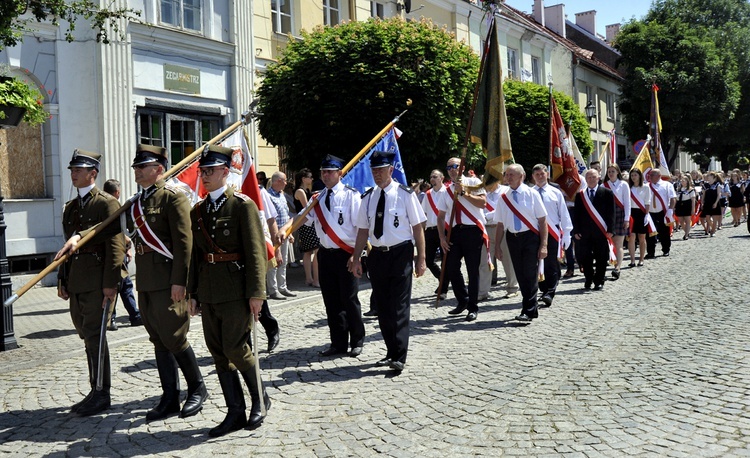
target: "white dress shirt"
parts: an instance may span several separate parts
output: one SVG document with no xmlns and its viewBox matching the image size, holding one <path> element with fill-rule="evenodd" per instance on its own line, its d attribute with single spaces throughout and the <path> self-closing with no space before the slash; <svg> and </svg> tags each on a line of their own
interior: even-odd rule
<svg viewBox="0 0 750 458">
<path fill-rule="evenodd" d="M 380 247 L 397 245 L 405 241 L 410 241 L 414 242 L 412 226 L 426 221 L 426 216 L 418 200 L 416 193 L 410 190 L 404 189 L 397 181 L 393 180 L 384 190 L 377 186 L 371 191 L 364 194 L 355 224 L 359 229 L 368 228 L 370 244 Z M 377 204 L 381 194 L 385 192 L 385 211 L 383 225 L 383 234 L 381 238 L 376 238 L 373 233 L 376 217 Z"/>
<path fill-rule="evenodd" d="M 360 193 L 340 182 L 331 188 L 323 190 L 315 198 L 318 202 L 317 206 L 328 225 L 337 237 L 348 246 L 353 247 L 356 239 L 357 229 L 355 222 L 358 215 L 361 201 Z M 340 248 L 324 230 L 316 209 L 312 209 L 306 216 L 306 225 L 314 225 L 322 247 L 329 249 L 335 249 Z M 327 193 L 331 193 L 329 211 L 325 203 Z"/>
</svg>

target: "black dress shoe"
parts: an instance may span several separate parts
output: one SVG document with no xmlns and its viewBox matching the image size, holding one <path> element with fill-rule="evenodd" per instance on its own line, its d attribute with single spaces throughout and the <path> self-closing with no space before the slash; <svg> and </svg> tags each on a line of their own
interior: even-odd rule
<svg viewBox="0 0 750 458">
<path fill-rule="evenodd" d="M 477 318 L 477 312 L 471 312 L 466 316 L 465 321 L 470 322 L 475 321 Z"/>
<path fill-rule="evenodd" d="M 391 361 L 390 366 L 390 368 L 397 372 L 402 372 L 405 366 L 406 365 L 402 362 L 398 361 Z"/>
<path fill-rule="evenodd" d="M 646 259 L 655 259 L 655 255 L 653 254 L 648 254 L 643 258 Z"/>
<path fill-rule="evenodd" d="M 620 278 L 620 271 L 618 270 L 613 270 L 611 276 L 612 274 L 613 280 L 616 280 Z"/>
<path fill-rule="evenodd" d="M 378 316 L 378 312 L 374 310 L 370 310 L 367 312 L 363 313 L 363 316 L 368 317 L 376 317 Z"/>
<path fill-rule="evenodd" d="M 460 304 L 455 308 L 453 309 L 448 312 L 450 315 L 456 315 L 460 314 L 466 310 L 467 306 L 467 304 Z"/>
<path fill-rule="evenodd" d="M 598 285 L 594 285 L 593 289 L 594 291 L 598 291 L 602 289 L 603 289 L 603 284 L 600 285 L 596 284 Z"/>
<path fill-rule="evenodd" d="M 330 347 L 327 349 L 319 352 L 319 355 L 325 357 L 337 355 L 347 353 L 343 350 L 337 349 L 333 347 Z"/>
<path fill-rule="evenodd" d="M 392 360 L 391 359 L 386 357 L 376 362 L 375 365 L 376 366 L 382 367 L 383 366 L 390 366 L 392 362 Z"/>
<path fill-rule="evenodd" d="M 142 318 L 140 317 L 138 317 L 131 321 L 131 327 L 133 327 L 142 326 L 143 324 Z"/>
<path fill-rule="evenodd" d="M 548 307 L 552 305 L 552 297 L 546 294 L 540 298 L 540 303 L 541 301 L 544 307 Z"/>
<path fill-rule="evenodd" d="M 268 336 L 268 345 L 267 350 L 269 354 L 271 352 L 278 346 L 280 338 L 279 335 L 279 331 L 277 330 L 276 332 Z"/>
<path fill-rule="evenodd" d="M 584 289 L 588 290 L 591 289 L 592 282 L 590 281 L 586 281 L 584 284 Z"/>
<path fill-rule="evenodd" d="M 519 315 L 515 317 L 515 320 L 523 322 L 531 322 L 532 320 L 532 318 L 527 315 L 522 313 L 522 314 Z"/>
<path fill-rule="evenodd" d="M 356 357 L 360 356 L 363 350 L 363 347 L 361 346 L 356 346 L 358 347 L 353 347 L 349 353 L 349 356 L 352 357 Z"/>
<path fill-rule="evenodd" d="M 664 252 L 663 255 L 665 257 L 669 257 L 670 253 L 668 252 Z"/>
</svg>

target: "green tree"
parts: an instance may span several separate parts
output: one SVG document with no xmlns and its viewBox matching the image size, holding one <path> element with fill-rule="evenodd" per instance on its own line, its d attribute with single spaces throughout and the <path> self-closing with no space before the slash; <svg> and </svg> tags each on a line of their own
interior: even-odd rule
<svg viewBox="0 0 750 458">
<path fill-rule="evenodd" d="M 260 110 L 264 113 L 259 122 L 259 133 L 272 144 L 284 147 L 284 160 L 293 170 L 308 167 L 316 169 L 324 155 L 331 153 L 350 160 L 388 121 L 412 104 L 397 126 L 405 133 L 398 141 L 408 178 L 426 177 L 430 170 L 440 165 L 463 145 L 479 60 L 467 45 L 457 42 L 453 35 L 425 20 L 406 22 L 399 18 L 346 23 L 333 27 L 318 27 L 312 32 L 302 32 L 302 41 L 291 40 L 277 64 L 270 66 L 258 91 Z"/>
<path fill-rule="evenodd" d="M 73 33 L 77 21 L 83 19 L 91 22 L 91 27 L 97 31 L 97 40 L 108 44 L 110 37 L 109 32 L 120 33 L 119 20 L 124 18 L 132 19 L 141 13 L 130 8 L 101 8 L 99 3 L 91 0 L 77 0 L 73 1 L 59 0 L 1 0 L 0 5 L 0 48 L 15 46 L 22 40 L 23 33 L 32 30 L 31 24 L 35 21 L 40 22 L 49 20 L 53 25 L 57 25 L 61 19 L 69 24 L 64 36 L 68 42 L 74 41 Z"/>
<path fill-rule="evenodd" d="M 512 147 L 515 161 L 523 166 L 529 175 L 532 167 L 538 163 L 549 164 L 549 126 L 550 121 L 549 92 L 548 88 L 534 83 L 509 80 L 503 84 Z M 571 131 L 584 158 L 589 156 L 593 148 L 588 123 L 584 114 L 572 98 L 561 92 L 552 91 L 563 121 L 571 124 Z"/>
<path fill-rule="evenodd" d="M 706 153 L 706 137 L 722 140 L 712 142 L 710 154 L 725 158 L 726 143 L 736 144 L 742 140 L 738 130 L 729 128 L 738 117 L 742 95 L 742 79 L 747 70 L 748 58 L 744 49 L 748 43 L 747 22 L 747 3 L 734 0 L 662 0 L 656 1 L 643 21 L 632 21 L 625 25 L 616 39 L 615 47 L 622 53 L 621 64 L 626 74 L 621 90 L 620 109 L 624 116 L 624 130 L 630 140 L 643 138 L 648 131 L 651 86 L 653 82 L 660 88 L 659 97 L 663 145 L 669 164 L 673 163 L 680 145 L 697 155 Z"/>
</svg>

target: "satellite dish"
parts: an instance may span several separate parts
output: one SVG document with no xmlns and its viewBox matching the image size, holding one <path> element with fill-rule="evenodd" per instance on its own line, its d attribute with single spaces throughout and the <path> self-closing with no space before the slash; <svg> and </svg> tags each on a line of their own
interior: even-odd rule
<svg viewBox="0 0 750 458">
<path fill-rule="evenodd" d="M 403 0 L 404 2 L 404 7 L 405 11 L 407 14 L 411 12 L 411 0 Z"/>
</svg>

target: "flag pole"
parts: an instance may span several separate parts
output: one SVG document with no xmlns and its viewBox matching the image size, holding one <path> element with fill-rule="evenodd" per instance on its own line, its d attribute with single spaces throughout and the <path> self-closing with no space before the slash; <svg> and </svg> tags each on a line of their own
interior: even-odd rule
<svg viewBox="0 0 750 458">
<path fill-rule="evenodd" d="M 200 156 L 206 145 L 214 143 L 228 136 L 235 130 L 243 125 L 248 124 L 257 113 L 250 111 L 242 112 L 242 118 L 223 131 L 176 164 L 163 174 L 163 178 L 167 179 Z M 8 306 L 12 304 L 43 278 L 69 259 L 72 253 L 68 252 L 48 265 L 46 268 L 36 275 L 5 301 L 4 305 Z M 77 244 L 77 249 L 81 249 L 87 243 L 97 234 L 118 218 L 123 213 L 128 210 L 137 199 L 140 194 L 137 194 L 130 198 L 110 216 L 89 231 L 85 236 L 81 238 Z"/>
<path fill-rule="evenodd" d="M 495 9 L 491 8 L 490 24 L 484 49 L 481 58 L 477 81 L 474 90 L 471 109 L 467 125 L 466 133 L 458 170 L 459 178 L 461 177 L 465 167 L 466 158 L 468 146 L 470 141 L 471 131 L 483 74 L 485 69 L 491 41 L 490 38 L 492 33 L 495 33 Z M 434 308 L 439 306 L 442 288 L 445 280 L 445 268 L 447 260 L 447 251 L 443 250 L 442 265 L 439 281 L 437 297 Z M 458 198 L 458 194 L 454 192 L 453 199 L 453 203 L 449 220 L 449 224 L 446 233 L 446 239 L 450 241 L 453 223 L 455 219 L 456 203 Z M 499 5 L 497 7 L 499 12 Z"/>
<path fill-rule="evenodd" d="M 549 166 L 548 168 L 551 181 L 555 181 L 555 177 L 553 175 L 554 168 L 553 167 L 553 147 L 554 143 L 553 139 L 555 134 L 554 129 L 554 123 L 553 100 L 553 84 L 551 81 L 548 86 L 549 86 L 549 98 L 548 102 L 549 108 L 549 143 L 548 147 L 549 151 Z"/>
<path fill-rule="evenodd" d="M 392 120 L 355 155 L 342 169 L 342 179 L 369 151 L 400 119 L 409 109 L 406 109 Z M 288 238 L 291 234 L 301 227 L 304 223 L 306 215 L 311 211 L 318 202 L 317 199 L 313 199 L 302 212 L 296 215 L 292 221 L 292 224 L 285 230 L 284 239 Z M 281 244 L 274 240 L 274 249 L 278 249 Z"/>
</svg>

